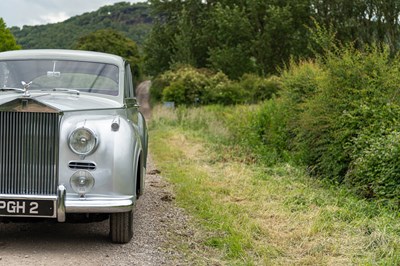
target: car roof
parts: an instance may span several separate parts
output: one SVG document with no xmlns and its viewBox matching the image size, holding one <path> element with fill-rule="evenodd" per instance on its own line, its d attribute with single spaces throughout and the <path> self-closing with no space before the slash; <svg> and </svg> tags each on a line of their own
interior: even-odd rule
<svg viewBox="0 0 400 266">
<path fill-rule="evenodd" d="M 3 52 L 0 53 L 0 60 L 26 60 L 33 59 L 68 60 L 72 60 L 92 62 L 107 63 L 116 65 L 124 68 L 124 59 L 119 56 L 105 53 L 89 51 L 74 50 L 54 49 L 33 49 L 31 50 L 18 50 Z"/>
</svg>

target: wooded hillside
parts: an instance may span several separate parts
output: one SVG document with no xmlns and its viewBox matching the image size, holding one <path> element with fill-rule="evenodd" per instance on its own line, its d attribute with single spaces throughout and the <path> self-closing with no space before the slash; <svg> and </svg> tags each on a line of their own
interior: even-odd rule
<svg viewBox="0 0 400 266">
<path fill-rule="evenodd" d="M 149 14 L 149 5 L 145 3 L 141 3 L 133 4 L 125 2 L 121 2 L 113 5 L 102 7 L 96 11 L 85 13 L 81 15 L 75 16 L 63 22 L 52 24 L 33 26 L 14 27 L 10 29 L 17 41 L 24 49 L 47 48 L 71 48 L 78 38 L 100 29 L 110 28 L 124 33 L 129 38 L 133 40 L 140 45 L 144 40 L 151 28 L 152 23 L 152 19 Z"/>
</svg>

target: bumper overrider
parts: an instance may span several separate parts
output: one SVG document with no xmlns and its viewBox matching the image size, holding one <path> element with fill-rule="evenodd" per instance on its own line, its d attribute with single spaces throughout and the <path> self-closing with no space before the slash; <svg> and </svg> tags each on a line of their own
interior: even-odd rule
<svg viewBox="0 0 400 266">
<path fill-rule="evenodd" d="M 135 204 L 134 197 L 130 196 L 97 197 L 89 198 L 84 198 L 80 197 L 76 198 L 67 198 L 66 189 L 64 185 L 59 185 L 57 189 L 57 196 L 18 195 L 0 194 L 0 217 L 26 217 L 49 218 L 56 218 L 58 222 L 65 222 L 67 213 L 112 213 L 127 212 L 132 210 Z"/>
</svg>

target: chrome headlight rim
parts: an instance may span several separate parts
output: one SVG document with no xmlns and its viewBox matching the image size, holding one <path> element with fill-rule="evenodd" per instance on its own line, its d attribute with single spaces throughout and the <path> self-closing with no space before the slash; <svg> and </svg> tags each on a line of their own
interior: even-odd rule
<svg viewBox="0 0 400 266">
<path fill-rule="evenodd" d="M 99 140 L 97 134 L 91 129 L 87 127 L 83 126 L 84 127 L 79 127 L 74 129 L 70 134 L 68 138 L 68 145 L 72 152 L 73 152 L 78 155 L 82 156 L 86 156 L 91 154 L 96 150 L 99 143 Z M 81 130 L 88 132 L 94 140 L 95 143 L 91 149 L 85 152 L 82 152 L 73 147 L 73 140 L 72 142 L 75 133 L 76 135 L 76 133 Z"/>
</svg>

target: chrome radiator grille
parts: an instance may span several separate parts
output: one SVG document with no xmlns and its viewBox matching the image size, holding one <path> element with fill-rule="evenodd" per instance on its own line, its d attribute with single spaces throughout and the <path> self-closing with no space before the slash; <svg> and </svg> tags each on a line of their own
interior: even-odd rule
<svg viewBox="0 0 400 266">
<path fill-rule="evenodd" d="M 59 114 L 55 113 L 15 112 L 0 112 L 0 194 L 46 195 L 54 195 L 57 193 L 58 178 L 58 157 L 59 123 Z"/>
</svg>

